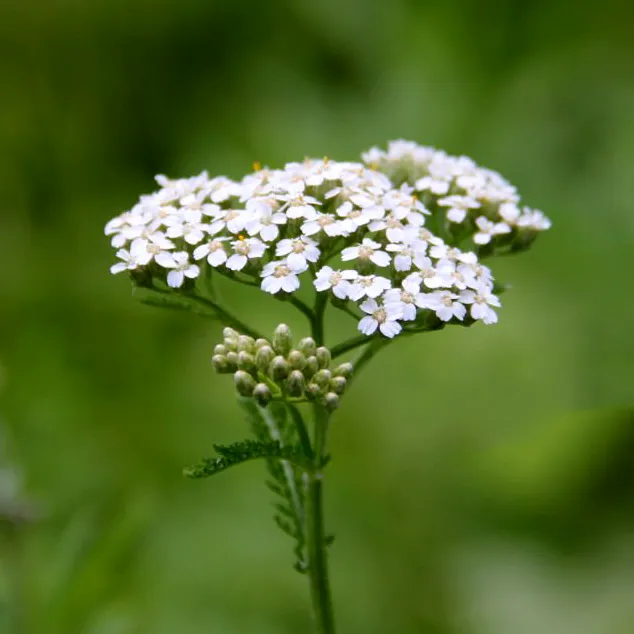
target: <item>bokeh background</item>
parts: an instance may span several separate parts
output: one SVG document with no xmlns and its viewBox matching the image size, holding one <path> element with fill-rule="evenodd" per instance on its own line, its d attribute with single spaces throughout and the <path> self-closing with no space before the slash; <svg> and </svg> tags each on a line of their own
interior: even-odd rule
<svg viewBox="0 0 634 634">
<path fill-rule="evenodd" d="M 342 634 L 629 634 L 634 631 L 634 304 L 633 298 L 634 68 L 633 10 L 620 0 L 571 3 L 566 0 L 447 2 L 340 0 L 287 1 L 171 0 L 11 0 L 0 4 L 0 402 L 3 505 L 33 502 L 40 519 L 14 534 L 0 522 L 0 631 L 15 634 L 7 619 L 19 585 L 23 634 L 294 634 L 310 631 L 306 581 L 292 570 L 291 543 L 274 527 L 261 464 L 251 464 L 204 482 L 184 481 L 180 468 L 210 453 L 212 443 L 239 440 L 246 434 L 227 378 L 212 375 L 209 356 L 219 334 L 218 324 L 142 306 L 133 298 L 128 280 L 108 274 L 113 255 L 101 228 L 153 187 L 154 173 L 184 176 L 202 171 L 239 177 L 257 160 L 274 167 L 309 155 L 355 160 L 362 149 L 399 137 L 469 155 L 516 183 L 526 202 L 550 214 L 555 226 L 526 254 L 494 263 L 495 277 L 512 284 L 498 326 L 453 329 L 397 343 L 369 368 L 345 400 L 333 430 L 327 501 L 329 529 L 337 534 L 331 557 L 336 610 Z M 231 303 L 263 331 L 286 319 L 302 333 L 303 323 L 257 292 L 231 293 Z M 333 318 L 327 331 L 333 342 L 345 325 Z"/>
</svg>

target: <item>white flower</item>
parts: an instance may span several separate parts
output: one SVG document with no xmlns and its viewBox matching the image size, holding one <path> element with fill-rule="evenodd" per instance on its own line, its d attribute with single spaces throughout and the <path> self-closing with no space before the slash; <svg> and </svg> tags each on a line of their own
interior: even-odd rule
<svg viewBox="0 0 634 634">
<path fill-rule="evenodd" d="M 202 212 L 194 209 L 181 209 L 179 215 L 166 218 L 165 223 L 168 226 L 166 234 L 169 238 L 174 238 L 183 237 L 186 242 L 191 245 L 199 244 L 204 238 L 207 225 L 202 223 Z"/>
<path fill-rule="evenodd" d="M 397 254 L 394 258 L 394 268 L 398 271 L 410 271 L 414 263 L 419 268 L 423 268 L 429 259 L 425 257 L 427 248 L 427 244 L 424 241 L 416 240 L 409 244 L 387 244 L 386 250 Z"/>
<path fill-rule="evenodd" d="M 116 274 L 122 272 L 126 270 L 132 270 L 137 268 L 138 264 L 133 256 L 125 249 L 119 249 L 116 253 L 116 257 L 122 261 L 111 266 L 110 270 L 111 274 Z"/>
<path fill-rule="evenodd" d="M 250 236 L 259 235 L 263 241 L 269 242 L 277 239 L 279 235 L 279 229 L 277 225 L 281 225 L 286 224 L 287 220 L 286 214 L 275 210 L 269 203 L 263 200 L 256 200 L 252 199 L 247 201 L 246 208 L 250 215 L 249 219 L 245 222 L 245 227 Z M 276 201 L 269 201 L 273 203 Z"/>
<path fill-rule="evenodd" d="M 337 208 L 336 212 L 342 219 L 339 224 L 341 235 L 347 235 L 353 233 L 362 226 L 367 225 L 373 220 L 382 217 L 384 211 L 378 208 L 362 209 L 355 208 L 351 202 L 347 201 Z"/>
<path fill-rule="evenodd" d="M 483 286 L 475 291 L 471 290 L 465 290 L 460 293 L 460 301 L 466 304 L 471 304 L 470 314 L 474 319 L 483 321 L 486 324 L 495 324 L 498 320 L 497 314 L 490 306 L 500 307 L 501 305 L 497 296 L 493 295 L 490 288 Z"/>
<path fill-rule="evenodd" d="M 480 216 L 475 221 L 479 230 L 473 237 L 474 242 L 477 244 L 484 245 L 489 243 L 493 236 L 508 233 L 512 230 L 506 223 L 493 223 L 484 216 Z"/>
<path fill-rule="evenodd" d="M 413 292 L 408 291 L 404 282 L 402 289 L 390 289 L 386 291 L 383 297 L 384 306 L 391 307 L 401 314 L 401 319 L 405 321 L 412 321 L 416 319 L 417 310 L 416 303 L 416 299 L 419 293 L 418 289 L 415 284 L 409 286 L 415 291 Z"/>
<path fill-rule="evenodd" d="M 237 234 L 244 230 L 248 219 L 248 214 L 243 209 L 221 209 L 218 213 L 214 215 L 214 221 L 208 226 L 208 231 L 210 235 L 214 235 L 220 232 L 226 228 L 230 233 Z"/>
<path fill-rule="evenodd" d="M 155 261 L 161 266 L 165 268 L 172 269 L 167 276 L 167 282 L 170 287 L 177 288 L 181 287 L 186 277 L 189 278 L 196 278 L 199 274 L 200 270 L 198 266 L 189 262 L 189 255 L 185 251 L 173 253 L 164 252 L 156 256 Z"/>
<path fill-rule="evenodd" d="M 416 297 L 416 302 L 419 307 L 433 310 L 442 321 L 448 322 L 454 317 L 462 321 L 466 313 L 466 308 L 458 300 L 459 296 L 449 291 L 438 291 L 430 293 L 421 293 Z"/>
<path fill-rule="evenodd" d="M 361 319 L 358 326 L 359 331 L 366 335 L 372 335 L 378 328 L 385 337 L 392 338 L 401 332 L 402 328 L 397 320 L 401 318 L 401 314 L 397 306 L 391 305 L 380 306 L 374 299 L 368 299 L 362 303 L 360 307 L 363 312 L 367 313 L 367 316 Z"/>
<path fill-rule="evenodd" d="M 446 283 L 443 283 L 442 286 L 453 286 L 459 290 L 463 290 L 469 287 L 473 287 L 477 286 L 476 274 L 473 265 L 462 263 L 458 264 L 454 261 L 448 260 L 440 260 L 435 267 L 438 273 Z"/>
<path fill-rule="evenodd" d="M 207 200 L 208 194 L 206 190 L 202 190 L 195 193 L 189 194 L 180 199 L 180 203 L 183 207 L 193 211 L 200 211 L 203 215 L 212 216 L 221 209 L 218 204 L 206 202 Z"/>
<path fill-rule="evenodd" d="M 320 256 L 320 252 L 315 241 L 307 237 L 292 239 L 285 239 L 280 241 L 277 246 L 276 251 L 276 256 L 287 256 L 287 262 L 289 267 L 296 271 L 304 271 L 308 266 L 308 262 L 317 262 Z"/>
<path fill-rule="evenodd" d="M 278 200 L 287 202 L 280 211 L 285 211 L 288 218 L 293 219 L 301 218 L 310 219 L 314 217 L 317 213 L 314 206 L 322 205 L 320 201 L 313 197 L 304 195 L 300 193 L 295 195 L 277 195 L 276 197 Z"/>
<path fill-rule="evenodd" d="M 242 270 L 250 259 L 260 258 L 264 253 L 266 249 L 266 245 L 256 238 L 243 238 L 241 235 L 238 239 L 232 242 L 234 254 L 229 257 L 226 263 L 227 268 L 234 270 Z"/>
<path fill-rule="evenodd" d="M 216 267 L 226 262 L 228 257 L 223 243 L 230 239 L 226 237 L 221 237 L 213 239 L 207 243 L 199 246 L 193 251 L 193 256 L 196 261 L 206 257 L 208 262 L 211 266 Z"/>
<path fill-rule="evenodd" d="M 358 273 L 353 270 L 349 270 L 337 271 L 328 266 L 325 266 L 317 272 L 314 284 L 316 290 L 322 292 L 331 289 L 336 298 L 343 299 L 347 298 L 350 285 L 349 280 L 354 279 L 358 277 Z"/>
<path fill-rule="evenodd" d="M 158 231 L 147 235 L 147 238 L 137 238 L 131 243 L 130 252 L 139 265 L 146 265 L 154 259 L 160 254 L 175 248 L 175 244 L 171 240 L 167 239 L 163 233 Z"/>
<path fill-rule="evenodd" d="M 458 261 L 469 264 L 477 264 L 477 257 L 475 253 L 471 252 L 463 252 L 456 248 L 443 244 L 440 245 L 434 245 L 430 250 L 431 257 L 438 259 L 446 259 L 452 261 Z"/>
<path fill-rule="evenodd" d="M 498 212 L 503 221 L 512 226 L 516 224 L 521 214 L 520 208 L 514 203 L 503 203 L 498 207 Z"/>
<path fill-rule="evenodd" d="M 451 276 L 445 272 L 441 271 L 434 267 L 430 258 L 425 257 L 419 259 L 417 263 L 419 271 L 409 275 L 406 279 L 417 279 L 429 288 L 451 287 Z"/>
<path fill-rule="evenodd" d="M 273 261 L 265 265 L 261 273 L 262 278 L 261 289 L 266 292 L 273 294 L 283 291 L 290 293 L 298 289 L 300 285 L 297 275 L 297 271 L 292 270 L 288 265 L 286 261 Z"/>
<path fill-rule="evenodd" d="M 357 301 L 364 297 L 376 298 L 384 292 L 392 287 L 390 280 L 384 277 L 374 275 L 362 276 L 353 270 L 354 275 L 349 274 L 348 298 L 353 301 Z"/>
<path fill-rule="evenodd" d="M 425 176 L 416 181 L 415 188 L 418 191 L 429 191 L 433 194 L 438 195 L 444 195 L 448 193 L 451 183 L 450 179 L 438 178 L 434 178 L 430 176 Z"/>
<path fill-rule="evenodd" d="M 361 244 L 343 249 L 341 255 L 342 261 L 349 261 L 358 259 L 364 261 L 370 261 L 380 267 L 384 267 L 389 266 L 391 262 L 391 257 L 385 251 L 381 250 L 382 245 L 368 238 L 364 238 Z"/>
<path fill-rule="evenodd" d="M 311 220 L 306 220 L 301 226 L 301 230 L 304 235 L 311 236 L 322 231 L 329 237 L 335 237 L 343 234 L 343 228 L 334 215 L 330 214 L 317 213 Z"/>
<path fill-rule="evenodd" d="M 551 226 L 551 222 L 540 210 L 532 210 L 526 207 L 525 207 L 522 214 L 517 222 L 518 227 L 526 228 L 537 231 L 541 231 L 548 230 Z"/>
<path fill-rule="evenodd" d="M 416 212 L 408 212 L 404 215 L 400 214 L 393 210 L 381 219 L 372 221 L 369 226 L 371 231 L 380 231 L 384 230 L 388 241 L 395 243 L 409 241 L 408 236 L 416 236 L 425 220 L 423 214 Z"/>
<path fill-rule="evenodd" d="M 438 201 L 438 205 L 444 207 L 449 207 L 447 214 L 447 218 L 450 222 L 459 223 L 463 222 L 469 209 L 474 209 L 480 207 L 480 202 L 473 198 L 468 196 L 453 195 L 439 199 Z"/>
</svg>

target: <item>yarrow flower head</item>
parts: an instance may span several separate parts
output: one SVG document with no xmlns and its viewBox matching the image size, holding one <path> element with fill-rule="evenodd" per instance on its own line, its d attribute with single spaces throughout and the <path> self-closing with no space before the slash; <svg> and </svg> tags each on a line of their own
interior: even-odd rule
<svg viewBox="0 0 634 634">
<path fill-rule="evenodd" d="M 543 213 L 522 205 L 516 189 L 496 172 L 477 165 L 473 160 L 407 141 L 391 141 L 386 150 L 373 148 L 362 155 L 363 162 L 339 162 L 328 159 L 308 159 L 277 169 L 259 168 L 238 181 L 222 176 L 210 178 L 206 172 L 187 179 L 156 178 L 160 188 L 106 224 L 105 234 L 109 236 L 118 261 L 111 268 L 112 274 L 128 271 L 137 284 L 154 289 L 175 289 L 184 296 L 202 293 L 220 275 L 288 300 L 305 285 L 357 319 L 359 331 L 369 336 L 393 337 L 402 332 L 413 332 L 448 323 L 496 323 L 499 304 L 491 271 L 481 261 L 492 256 L 525 250 L 551 223 Z"/>
</svg>

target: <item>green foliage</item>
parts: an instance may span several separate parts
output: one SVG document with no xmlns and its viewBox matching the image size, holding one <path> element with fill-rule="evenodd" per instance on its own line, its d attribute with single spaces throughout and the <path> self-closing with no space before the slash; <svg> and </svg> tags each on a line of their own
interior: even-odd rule
<svg viewBox="0 0 634 634">
<path fill-rule="evenodd" d="M 193 479 L 199 479 L 209 477 L 226 470 L 230 467 L 252 460 L 262 458 L 275 461 L 280 460 L 290 461 L 297 465 L 302 460 L 301 453 L 298 447 L 288 446 L 283 447 L 279 441 L 264 442 L 247 439 L 228 445 L 213 445 L 214 449 L 220 456 L 213 458 L 206 458 L 200 463 L 184 470 L 184 476 Z"/>
</svg>

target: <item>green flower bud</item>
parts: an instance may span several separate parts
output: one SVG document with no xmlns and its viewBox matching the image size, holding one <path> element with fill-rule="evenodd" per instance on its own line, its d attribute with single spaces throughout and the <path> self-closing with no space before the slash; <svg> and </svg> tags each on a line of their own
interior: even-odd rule
<svg viewBox="0 0 634 634">
<path fill-rule="evenodd" d="M 271 362 L 269 366 L 268 372 L 271 377 L 274 381 L 278 382 L 284 379 L 288 376 L 289 371 L 289 367 L 287 362 L 285 358 L 281 356 L 276 356 Z"/>
<path fill-rule="evenodd" d="M 329 370 L 325 369 L 320 369 L 314 376 L 312 380 L 316 383 L 321 387 L 326 387 L 332 378 L 332 374 Z"/>
<path fill-rule="evenodd" d="M 286 388 L 289 395 L 294 397 L 298 397 L 302 396 L 305 386 L 305 379 L 303 373 L 299 370 L 293 370 L 290 374 L 286 380 Z"/>
<path fill-rule="evenodd" d="M 238 338 L 236 337 L 225 337 L 223 344 L 226 350 L 228 351 L 237 352 L 238 350 Z"/>
<path fill-rule="evenodd" d="M 261 371 L 265 373 L 268 371 L 270 363 L 275 358 L 275 353 L 272 348 L 268 345 L 259 348 L 256 353 L 255 357 L 255 361 L 257 368 Z"/>
<path fill-rule="evenodd" d="M 324 397 L 324 405 L 328 410 L 332 411 L 338 408 L 340 399 L 338 395 L 333 392 L 328 392 Z"/>
<path fill-rule="evenodd" d="M 335 376 L 330 380 L 329 385 L 330 389 L 336 394 L 341 395 L 345 391 L 347 384 L 347 379 L 341 376 Z"/>
<path fill-rule="evenodd" d="M 353 372 L 353 364 L 348 362 L 347 362 L 337 366 L 334 371 L 334 375 L 342 377 L 347 378 L 351 377 Z"/>
<path fill-rule="evenodd" d="M 235 372 L 238 366 L 238 353 L 233 351 L 229 351 L 225 356 L 229 364 L 230 372 Z"/>
<path fill-rule="evenodd" d="M 266 407 L 270 401 L 272 397 L 271 392 L 268 386 L 264 383 L 258 383 L 253 390 L 252 395 L 261 407 Z"/>
<path fill-rule="evenodd" d="M 316 349 L 316 343 L 311 337 L 307 337 L 300 340 L 296 348 L 301 352 L 307 357 L 315 355 Z"/>
<path fill-rule="evenodd" d="M 308 378 L 312 377 L 319 369 L 319 365 L 315 356 L 309 356 L 307 360 L 305 368 L 303 369 L 304 375 Z"/>
<path fill-rule="evenodd" d="M 270 346 L 270 345 L 269 341 L 263 338 L 259 338 L 255 340 L 255 344 L 254 345 L 256 350 L 258 350 L 263 347 L 266 346 Z"/>
<path fill-rule="evenodd" d="M 239 333 L 235 330 L 229 327 L 225 327 L 222 332 L 223 336 L 223 338 L 228 339 L 236 339 L 239 337 Z"/>
<path fill-rule="evenodd" d="M 217 355 L 212 356 L 212 365 L 215 371 L 222 374 L 227 373 L 231 373 L 232 369 L 226 357 L 222 355 Z"/>
<path fill-rule="evenodd" d="M 252 355 L 244 351 L 238 352 L 238 360 L 237 364 L 239 369 L 244 370 L 252 374 L 256 371 L 255 359 Z"/>
<path fill-rule="evenodd" d="M 327 348 L 322 346 L 316 349 L 315 355 L 317 359 L 320 368 L 325 369 L 329 368 L 331 361 L 331 356 L 330 352 Z"/>
<path fill-rule="evenodd" d="M 316 383 L 310 382 L 306 387 L 305 391 L 308 398 L 313 400 L 321 396 L 322 390 L 320 386 Z"/>
<path fill-rule="evenodd" d="M 240 335 L 238 338 L 238 351 L 242 351 L 250 353 L 253 352 L 255 344 L 254 339 L 248 336 L 244 335 Z"/>
<path fill-rule="evenodd" d="M 290 328 L 285 324 L 279 324 L 275 330 L 273 340 L 273 347 L 278 354 L 285 356 L 290 352 L 292 345 L 292 336 Z"/>
<path fill-rule="evenodd" d="M 256 384 L 253 378 L 249 373 L 242 370 L 238 370 L 234 375 L 234 379 L 237 390 L 242 396 L 252 396 Z"/>
<path fill-rule="evenodd" d="M 303 370 L 306 365 L 306 357 L 298 350 L 291 350 L 287 358 L 290 368 L 298 370 Z"/>
<path fill-rule="evenodd" d="M 224 355 L 228 352 L 225 346 L 221 344 L 219 344 L 214 347 L 214 351 L 213 354 L 216 355 Z"/>
</svg>

